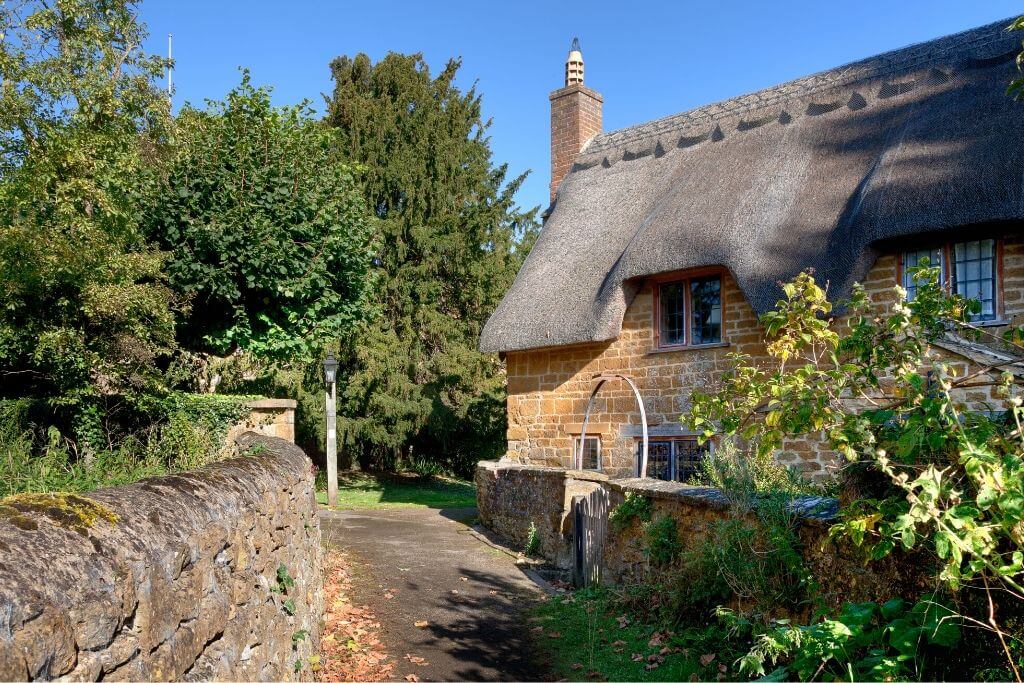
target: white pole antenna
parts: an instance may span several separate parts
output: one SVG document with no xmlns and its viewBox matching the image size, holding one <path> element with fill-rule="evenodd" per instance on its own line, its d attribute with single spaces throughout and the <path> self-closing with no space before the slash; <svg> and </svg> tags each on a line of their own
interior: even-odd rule
<svg viewBox="0 0 1024 683">
<path fill-rule="evenodd" d="M 169 104 L 172 104 L 173 86 L 173 67 L 171 61 L 173 59 L 172 46 L 172 41 L 173 35 L 169 33 L 168 36 L 168 54 L 167 77 L 167 95 Z"/>
</svg>

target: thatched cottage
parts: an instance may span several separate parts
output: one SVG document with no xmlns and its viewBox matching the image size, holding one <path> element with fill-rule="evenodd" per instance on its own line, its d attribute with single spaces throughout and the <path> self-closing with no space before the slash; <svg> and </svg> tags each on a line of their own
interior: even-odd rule
<svg viewBox="0 0 1024 683">
<path fill-rule="evenodd" d="M 940 264 L 950 288 L 983 301 L 982 324 L 997 326 L 1024 319 L 1024 106 L 1006 95 L 1021 37 L 1004 31 L 1008 20 L 873 57 L 757 92 L 615 132 L 601 133 L 602 96 L 584 85 L 582 56 L 575 44 L 566 66 L 565 87 L 551 93 L 552 202 L 539 241 L 481 335 L 480 348 L 504 355 L 508 376 L 508 460 L 531 464 L 602 470 L 614 477 L 638 474 L 643 430 L 632 383 L 643 402 L 649 441 L 649 476 L 684 481 L 704 451 L 678 421 L 692 389 L 714 381 L 730 352 L 765 353 L 758 315 L 775 306 L 782 282 L 811 266 L 835 299 L 845 297 L 856 280 L 864 283 L 881 306 L 892 297 L 893 285 L 906 282 L 906 266 L 927 255 Z M 816 442 L 791 443 L 779 458 L 812 473 L 824 473 L 835 460 Z M 953 341 L 948 349 L 968 362 L 990 351 Z M 578 443 L 589 398 L 602 377 L 611 377 L 594 399 L 584 442 Z"/>
</svg>

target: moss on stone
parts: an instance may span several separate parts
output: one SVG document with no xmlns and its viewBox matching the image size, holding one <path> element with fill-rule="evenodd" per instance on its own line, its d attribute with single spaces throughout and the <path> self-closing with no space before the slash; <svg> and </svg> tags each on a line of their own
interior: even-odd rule
<svg viewBox="0 0 1024 683">
<path fill-rule="evenodd" d="M 37 530 L 38 524 L 30 515 L 34 514 L 44 516 L 61 526 L 83 534 L 101 520 L 114 525 L 120 520 L 112 510 L 98 502 L 78 494 L 59 492 L 54 493 L 26 493 L 13 495 L 0 500 L 0 518 L 5 519 L 19 528 L 27 530 Z"/>
</svg>

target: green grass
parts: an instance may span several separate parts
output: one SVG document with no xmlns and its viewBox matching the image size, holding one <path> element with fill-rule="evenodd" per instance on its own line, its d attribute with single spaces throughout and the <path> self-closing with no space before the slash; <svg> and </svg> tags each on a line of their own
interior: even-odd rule
<svg viewBox="0 0 1024 683">
<path fill-rule="evenodd" d="M 476 506 L 474 483 L 438 475 L 429 476 L 406 474 L 344 472 L 339 474 L 338 509 L 393 508 L 424 507 L 439 509 L 469 507 Z M 318 480 L 317 502 L 326 505 L 327 499 L 323 482 Z"/>
<path fill-rule="evenodd" d="M 735 680 L 737 676 L 731 666 L 737 655 L 727 643 L 723 628 L 710 616 L 709 623 L 682 628 L 643 622 L 615 607 L 608 589 L 583 589 L 570 596 L 555 596 L 534 609 L 534 623 L 543 629 L 533 634 L 543 657 L 549 664 L 554 678 L 576 681 L 594 680 L 627 681 L 688 681 L 693 676 L 702 681 Z M 718 666 L 723 664 L 728 668 L 724 674 Z M 636 655 L 641 657 L 640 661 L 633 660 Z M 629 622 L 619 621 L 624 616 Z"/>
</svg>

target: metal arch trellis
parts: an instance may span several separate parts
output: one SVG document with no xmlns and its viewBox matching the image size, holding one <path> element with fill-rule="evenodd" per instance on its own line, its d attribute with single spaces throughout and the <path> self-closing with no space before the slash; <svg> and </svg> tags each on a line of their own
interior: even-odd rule
<svg viewBox="0 0 1024 683">
<path fill-rule="evenodd" d="M 648 453 L 648 432 L 645 408 L 640 392 L 631 378 L 626 375 L 617 373 L 600 373 L 593 376 L 591 380 L 599 380 L 590 396 L 582 425 L 579 446 L 575 454 L 575 464 L 581 470 L 583 466 L 583 452 L 588 422 L 594 399 L 601 388 L 610 379 L 620 379 L 626 382 L 632 390 L 636 399 L 639 411 L 642 430 L 642 449 L 640 477 L 645 479 L 647 475 Z"/>
</svg>

